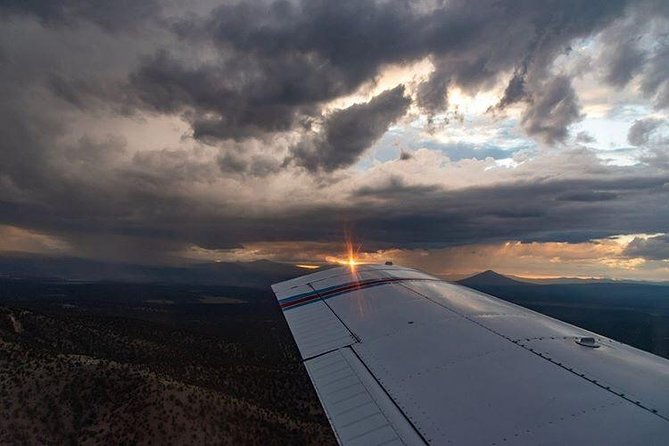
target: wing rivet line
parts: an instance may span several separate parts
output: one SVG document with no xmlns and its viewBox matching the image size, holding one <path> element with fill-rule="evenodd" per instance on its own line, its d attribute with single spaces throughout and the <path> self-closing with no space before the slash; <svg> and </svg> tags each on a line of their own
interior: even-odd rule
<svg viewBox="0 0 669 446">
<path fill-rule="evenodd" d="M 555 360 L 539 351 L 533 349 L 527 345 L 522 343 L 517 343 L 518 346 L 540 357 L 565 370 L 576 375 L 597 386 L 651 413 L 669 422 L 669 417 L 652 409 L 644 404 L 626 395 L 610 388 L 585 374 L 571 369 L 565 365 L 559 363 Z M 448 307 L 441 303 L 432 299 L 428 296 L 419 292 L 403 283 L 399 284 L 414 293 L 454 313 L 459 315 L 465 319 L 513 343 L 515 339 L 505 335 L 470 317 L 460 312 Z M 597 341 L 591 338 L 596 345 Z M 578 342 L 578 338 L 574 340 Z"/>
</svg>

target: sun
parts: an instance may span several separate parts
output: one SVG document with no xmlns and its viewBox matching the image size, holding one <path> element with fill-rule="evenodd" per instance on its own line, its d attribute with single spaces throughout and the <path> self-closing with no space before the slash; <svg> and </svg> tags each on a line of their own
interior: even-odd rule
<svg viewBox="0 0 669 446">
<path fill-rule="evenodd" d="M 352 270 L 363 263 L 358 257 L 358 255 L 360 248 L 360 244 L 354 244 L 351 236 L 347 232 L 346 236 L 345 247 L 345 251 L 344 255 L 340 256 L 327 256 L 326 261 L 333 263 L 339 264 L 344 266 L 348 266 Z"/>
<path fill-rule="evenodd" d="M 352 237 L 349 232 L 346 236 L 346 243 L 347 259 L 346 264 L 353 270 L 358 263 L 356 255 L 360 248 L 360 246 L 355 247 L 353 242 Z"/>
</svg>

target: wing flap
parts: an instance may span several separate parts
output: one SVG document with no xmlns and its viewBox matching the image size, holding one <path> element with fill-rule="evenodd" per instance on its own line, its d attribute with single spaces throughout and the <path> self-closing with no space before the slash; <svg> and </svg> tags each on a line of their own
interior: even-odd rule
<svg viewBox="0 0 669 446">
<path fill-rule="evenodd" d="M 327 306 L 324 302 L 319 301 L 307 306 L 297 308 L 285 313 L 286 319 L 292 331 L 303 359 L 307 359 L 335 349 L 350 345 L 356 341 L 350 332 Z"/>
<path fill-rule="evenodd" d="M 340 443 L 354 445 L 391 444 L 425 444 L 382 388 L 357 357 L 349 348 L 343 348 L 304 362 L 322 404 Z"/>
</svg>

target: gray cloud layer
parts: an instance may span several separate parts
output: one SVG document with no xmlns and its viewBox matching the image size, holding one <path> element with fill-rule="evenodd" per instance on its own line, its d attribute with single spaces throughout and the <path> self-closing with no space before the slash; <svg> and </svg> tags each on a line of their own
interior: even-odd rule
<svg viewBox="0 0 669 446">
<path fill-rule="evenodd" d="M 290 129 L 319 114 L 323 103 L 349 93 L 373 79 L 385 65 L 415 61 L 427 56 L 433 59 L 436 69 L 432 77 L 418 87 L 418 104 L 429 113 L 443 111 L 448 104 L 447 93 L 448 86 L 458 86 L 472 93 L 491 86 L 510 71 L 515 71 L 498 109 L 522 100 L 528 102 L 526 131 L 550 144 L 564 141 L 568 126 L 579 118 L 577 100 L 564 75 L 551 80 L 550 65 L 555 57 L 568 51 L 573 39 L 590 36 L 626 13 L 627 2 L 621 0 L 500 2 L 491 0 L 442 2 L 412 4 L 402 1 L 367 1 L 345 0 L 334 3 L 326 0 L 302 2 L 257 0 L 253 2 L 228 3 L 220 6 L 204 17 L 191 16 L 171 20 L 171 29 L 189 46 L 207 48 L 211 54 L 203 60 L 193 58 L 190 50 L 166 47 L 148 57 L 129 78 L 133 90 L 132 105 L 167 113 L 182 113 L 191 123 L 196 138 L 240 139 Z M 633 53 L 634 44 L 612 40 L 622 46 L 609 48 L 609 81 L 618 85 L 626 83 L 646 59 Z M 665 50 L 661 48 L 648 57 L 643 83 L 644 90 L 662 106 L 666 81 Z M 64 8 L 68 16 L 78 14 L 97 23 L 100 19 L 89 14 L 96 6 L 80 1 L 83 6 Z M 47 12 L 38 7 L 34 12 L 40 17 L 59 16 L 58 11 Z M 647 15 L 654 3 L 650 2 L 636 7 Z M 120 14 L 114 10 L 103 16 L 112 21 Z M 535 117 L 547 121 L 541 124 L 533 123 Z M 127 14 L 135 20 L 143 14 Z M 557 102 L 565 102 L 564 106 L 552 107 Z"/>
<path fill-rule="evenodd" d="M 607 82 L 621 87 L 636 79 L 645 95 L 657 108 L 669 107 L 669 57 L 666 37 L 645 50 L 635 36 L 659 32 L 643 28 L 650 18 L 669 16 L 665 2 L 608 0 L 434 1 L 430 2 L 331 0 L 227 2 L 219 6 L 189 11 L 170 2 L 117 2 L 70 0 L 62 2 L 1 2 L 0 59 L 0 221 L 60 235 L 82 252 L 122 250 L 122 238 L 130 256 L 142 249 L 164 253 L 191 244 L 222 249 L 260 240 L 334 240 L 344 223 L 353 224 L 371 247 L 444 245 L 506 239 L 571 241 L 619 233 L 664 231 L 669 217 L 666 196 L 668 179 L 656 170 L 623 171 L 593 163 L 590 174 L 571 180 L 542 179 L 454 191 L 435 186 L 410 186 L 396 178 L 363 187 L 326 205 L 305 203 L 256 211 L 250 202 L 243 213 L 234 201 L 235 189 L 252 189 L 249 184 L 229 182 L 223 192 L 205 189 L 211 184 L 241 175 L 255 179 L 287 172 L 296 175 L 333 175 L 356 162 L 365 151 L 414 106 L 431 115 L 448 108 L 448 89 L 456 86 L 471 94 L 505 81 L 507 88 L 494 112 L 501 113 L 513 104 L 522 107 L 522 129 L 549 146 L 567 141 L 570 126 L 583 116 L 570 73 L 551 70 L 554 59 L 569 52 L 573 41 L 611 31 L 601 58 Z M 189 149 L 147 146 L 135 154 L 123 136 L 95 137 L 89 119 L 145 119 L 163 116 L 183 118 L 192 132 Z M 408 64 L 426 58 L 434 62 L 435 72 L 415 89 L 415 105 L 407 86 L 400 86 L 347 108 L 329 113 L 330 102 L 373 84 L 387 66 Z M 630 132 L 630 144 L 643 144 L 654 127 L 651 121 L 639 121 Z M 208 144 L 221 152 L 207 161 L 195 151 Z M 221 192 L 231 199 L 223 204 L 208 198 Z M 281 151 L 274 143 L 279 137 L 290 138 Z"/>
<path fill-rule="evenodd" d="M 663 120 L 651 118 L 645 118 L 647 119 L 636 120 L 630 128 L 628 132 L 628 142 L 633 145 L 638 146 L 646 145 L 649 141 L 651 134 L 659 127 L 663 124 Z"/>
<path fill-rule="evenodd" d="M 653 260 L 660 260 L 669 259 L 669 235 L 651 237 L 646 239 L 642 238 L 636 238 L 625 248 L 625 254 L 632 257 L 641 257 Z"/>
<path fill-rule="evenodd" d="M 394 89 L 386 91 L 373 98 L 367 103 L 353 105 L 345 109 L 334 112 L 324 122 L 322 131 L 314 136 L 310 135 L 292 149 L 292 160 L 298 164 L 305 167 L 311 171 L 325 170 L 330 171 L 353 164 L 367 148 L 385 133 L 389 126 L 406 113 L 410 100 L 404 94 L 404 86 L 400 85 Z"/>
<path fill-rule="evenodd" d="M 138 2 L 131 0 L 119 0 L 111 2 L 104 0 L 69 0 L 51 1 L 29 0 L 7 0 L 2 3 L 0 12 L 8 16 L 22 15 L 35 17 L 41 22 L 50 26 L 76 26 L 82 19 L 96 24 L 110 31 L 118 31 L 133 26 L 151 19 L 161 10 L 161 2 L 154 0 L 149 0 Z"/>
<path fill-rule="evenodd" d="M 529 135 L 535 135 L 548 144 L 565 141 L 568 135 L 568 129 L 571 124 L 582 119 L 581 109 L 574 90 L 567 78 L 561 76 L 552 79 L 543 85 L 540 93 L 536 93 L 522 117 L 522 126 Z"/>
</svg>

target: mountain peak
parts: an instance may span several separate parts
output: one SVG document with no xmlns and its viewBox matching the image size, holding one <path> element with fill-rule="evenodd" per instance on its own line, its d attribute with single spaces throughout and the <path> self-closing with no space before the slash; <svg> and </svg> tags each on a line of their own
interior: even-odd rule
<svg viewBox="0 0 669 446">
<path fill-rule="evenodd" d="M 493 270 L 489 269 L 475 275 L 476 276 L 487 276 L 502 277 L 506 277 L 501 274 L 500 274 Z"/>
<path fill-rule="evenodd" d="M 458 281 L 462 285 L 475 287 L 478 286 L 500 286 L 521 285 L 524 283 L 505 276 L 490 269 Z"/>
</svg>

